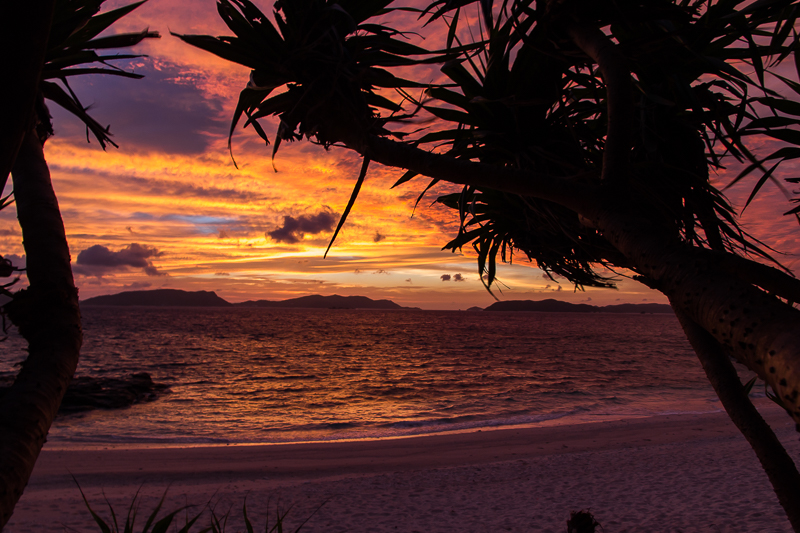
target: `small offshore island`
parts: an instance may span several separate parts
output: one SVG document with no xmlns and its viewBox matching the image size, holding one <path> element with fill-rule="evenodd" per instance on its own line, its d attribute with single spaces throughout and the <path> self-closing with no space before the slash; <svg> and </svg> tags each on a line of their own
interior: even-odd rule
<svg viewBox="0 0 800 533">
<path fill-rule="evenodd" d="M 139 306 L 162 307 L 210 307 L 344 309 L 404 310 L 420 308 L 404 307 L 388 299 L 375 300 L 362 296 L 312 295 L 284 300 L 252 300 L 236 303 L 231 303 L 218 296 L 214 291 L 187 291 L 175 289 L 159 289 L 155 290 L 131 291 L 94 297 L 81 301 L 81 306 Z M 622 304 L 603 306 L 570 303 L 553 299 L 537 300 L 513 300 L 496 302 L 484 309 L 472 307 L 467 311 L 505 311 L 599 313 L 673 313 L 672 308 L 666 304 L 649 303 L 645 304 Z"/>
<path fill-rule="evenodd" d="M 665 314 L 674 313 L 670 305 L 654 303 L 640 304 L 621 304 L 602 306 L 597 306 L 586 304 L 574 304 L 553 299 L 546 299 L 537 301 L 529 300 L 520 300 L 498 301 L 486 308 L 485 311 L 517 311 L 540 312 L 566 312 L 589 313 L 634 313 Z"/>
</svg>

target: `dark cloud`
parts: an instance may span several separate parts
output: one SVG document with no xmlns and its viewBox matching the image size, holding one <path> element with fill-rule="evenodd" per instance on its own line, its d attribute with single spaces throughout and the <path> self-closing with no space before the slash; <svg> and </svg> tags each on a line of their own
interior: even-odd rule
<svg viewBox="0 0 800 533">
<path fill-rule="evenodd" d="M 373 242 L 377 243 L 385 239 L 386 237 L 378 232 L 376 231 L 375 235 L 373 238 Z"/>
<path fill-rule="evenodd" d="M 151 259 L 162 255 L 156 248 L 136 243 L 133 243 L 118 251 L 113 251 L 103 245 L 94 245 L 79 253 L 73 270 L 78 274 L 99 277 L 114 271 L 124 271 L 130 268 L 141 269 L 149 276 L 156 276 L 165 275 L 152 264 Z"/>
<path fill-rule="evenodd" d="M 224 137 L 227 133 L 228 117 L 224 117 L 223 100 L 210 98 L 197 86 L 201 78 L 189 79 L 181 73 L 181 66 L 161 63 L 156 69 L 150 62 L 136 69 L 136 73 L 146 75 L 143 79 L 135 80 L 114 76 L 76 76 L 71 81 L 71 86 L 80 97 L 84 105 L 91 105 L 91 113 L 102 125 L 110 125 L 114 140 L 125 151 L 152 151 L 185 154 L 202 154 L 215 137 Z M 53 116 L 57 135 L 76 143 L 86 143 L 85 130 L 81 123 L 58 106 L 48 101 Z"/>
<path fill-rule="evenodd" d="M 217 276 L 230 276 L 230 274 L 226 272 L 215 272 L 214 275 Z"/>
<path fill-rule="evenodd" d="M 276 241 L 291 244 L 299 242 L 305 234 L 315 234 L 332 231 L 337 221 L 337 214 L 330 211 L 325 210 L 313 215 L 302 215 L 296 218 L 291 216 L 284 216 L 284 221 L 283 226 L 266 233 L 267 236 Z"/>
<path fill-rule="evenodd" d="M 453 281 L 460 282 L 465 281 L 467 280 L 463 277 L 461 273 L 455 273 L 453 277 Z"/>
<path fill-rule="evenodd" d="M 101 245 L 94 245 L 79 253 L 77 263 L 82 265 L 93 266 L 115 267 L 126 266 L 144 268 L 150 264 L 149 258 L 160 255 L 156 248 L 133 243 L 115 253 L 108 248 Z"/>
<path fill-rule="evenodd" d="M 440 276 L 440 278 L 441 280 L 446 282 L 451 280 L 451 275 L 447 274 L 444 274 Z"/>
<path fill-rule="evenodd" d="M 412 283 L 412 279 L 410 278 L 409 278 L 404 281 L 407 281 L 405 282 Z"/>
<path fill-rule="evenodd" d="M 225 239 L 230 238 L 230 235 L 224 230 L 220 230 L 219 234 L 218 235 L 218 239 Z"/>
<path fill-rule="evenodd" d="M 13 227 L 11 228 L 0 228 L 0 236 L 15 236 L 19 234 Z"/>
</svg>

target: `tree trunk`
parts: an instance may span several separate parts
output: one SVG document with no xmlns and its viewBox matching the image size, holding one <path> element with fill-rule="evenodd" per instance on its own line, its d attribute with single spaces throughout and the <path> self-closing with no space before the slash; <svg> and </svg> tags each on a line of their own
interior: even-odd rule
<svg viewBox="0 0 800 533">
<path fill-rule="evenodd" d="M 0 7 L 0 45 L 5 52 L 0 59 L 0 71 L 4 73 L 3 87 L 5 96 L 0 104 L 0 178 L 0 195 L 2 192 L 33 115 L 34 104 L 37 96 L 55 4 L 55 0 L 27 0 L 23 1 L 4 1 Z"/>
<path fill-rule="evenodd" d="M 653 286 L 668 297 L 674 308 L 678 309 L 709 334 L 737 360 L 755 372 L 772 387 L 794 420 L 800 424 L 800 311 L 768 294 L 757 286 L 726 270 L 705 251 L 669 239 L 645 220 L 615 211 L 611 209 L 586 209 L 583 213 L 626 258 L 633 269 L 653 282 Z"/>
<path fill-rule="evenodd" d="M 51 182 L 41 143 L 31 128 L 24 139 L 12 171 L 17 209 L 27 260 L 28 289 L 19 292 L 7 307 L 8 314 L 29 344 L 28 355 L 14 383 L 0 402 L 0 530 L 7 523 L 28 481 L 64 394 L 77 366 L 82 338 L 78 297 L 71 272 L 69 251 L 57 201 Z"/>
<path fill-rule="evenodd" d="M 769 426 L 748 398 L 732 364 L 716 340 L 687 316 L 680 308 L 674 306 L 677 317 L 699 359 L 708 378 L 728 415 L 747 440 L 756 454 L 795 532 L 800 533 L 800 475 L 793 461 Z"/>
</svg>

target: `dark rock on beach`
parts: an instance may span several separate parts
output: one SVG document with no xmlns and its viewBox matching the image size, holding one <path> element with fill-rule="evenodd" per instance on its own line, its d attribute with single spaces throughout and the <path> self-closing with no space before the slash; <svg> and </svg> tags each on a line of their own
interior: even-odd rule
<svg viewBox="0 0 800 533">
<path fill-rule="evenodd" d="M 79 377 L 73 378 L 72 382 L 68 388 L 59 411 L 60 414 L 68 414 L 96 409 L 120 409 L 139 403 L 151 402 L 157 399 L 159 395 L 168 389 L 167 385 L 154 383 L 150 375 L 145 372 L 132 375 L 125 379 L 113 378 Z"/>
<path fill-rule="evenodd" d="M 97 409 L 105 410 L 126 408 L 134 404 L 154 401 L 168 389 L 168 385 L 154 383 L 149 373 L 141 372 L 125 378 L 102 378 L 86 376 L 74 377 L 67 390 L 59 410 L 59 415 L 72 414 Z M 0 399 L 10 387 L 12 379 L 8 376 L 0 385 Z"/>
</svg>

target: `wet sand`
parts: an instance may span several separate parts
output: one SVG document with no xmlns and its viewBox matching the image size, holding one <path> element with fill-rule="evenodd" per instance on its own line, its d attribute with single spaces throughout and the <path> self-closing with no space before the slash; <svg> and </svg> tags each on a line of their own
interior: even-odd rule
<svg viewBox="0 0 800 533">
<path fill-rule="evenodd" d="M 5 531 L 9 533 L 76 530 L 98 532 L 69 473 L 76 477 L 96 511 L 107 517 L 103 493 L 119 515 L 124 513 L 137 490 L 142 486 L 139 529 L 165 489 L 169 487 L 165 510 L 196 503 L 199 512 L 209 501 L 219 515 L 232 508 L 228 531 L 242 531 L 241 507 L 246 495 L 249 515 L 263 532 L 265 512 L 292 507 L 286 519 L 291 531 L 311 515 L 302 532 L 563 532 L 571 510 L 590 509 L 606 532 L 787 532 L 792 531 L 753 452 L 724 413 L 697 415 L 672 415 L 619 421 L 532 428 L 517 428 L 384 440 L 278 445 L 153 448 L 100 447 L 93 449 L 44 449 L 29 485 Z M 800 442 L 790 419 L 777 408 L 762 411 L 796 461 L 800 462 Z"/>
</svg>

